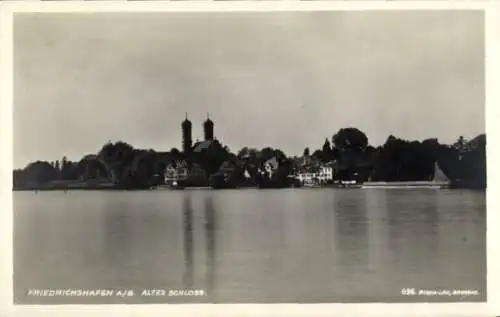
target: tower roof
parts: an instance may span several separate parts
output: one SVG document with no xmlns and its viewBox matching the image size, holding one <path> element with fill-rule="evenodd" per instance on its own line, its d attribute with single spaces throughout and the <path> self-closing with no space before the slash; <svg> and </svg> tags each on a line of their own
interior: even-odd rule
<svg viewBox="0 0 500 317">
<path fill-rule="evenodd" d="M 186 112 L 186 116 L 185 119 L 182 123 L 182 125 L 191 125 L 191 121 L 188 119 L 187 114 Z"/>
<path fill-rule="evenodd" d="M 210 120 L 209 113 L 207 113 L 207 118 L 205 122 L 204 123 L 205 125 L 209 124 L 213 125 L 214 124 L 212 120 Z"/>
</svg>

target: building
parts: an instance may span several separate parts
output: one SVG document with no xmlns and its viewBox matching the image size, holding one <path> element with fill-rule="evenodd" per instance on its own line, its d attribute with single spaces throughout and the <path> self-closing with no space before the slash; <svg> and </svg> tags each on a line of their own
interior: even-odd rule
<svg viewBox="0 0 500 317">
<path fill-rule="evenodd" d="M 310 184 L 317 183 L 320 172 L 320 169 L 318 164 L 303 164 L 299 169 L 297 175 L 297 179 L 303 184 Z"/>
<path fill-rule="evenodd" d="M 192 152 L 196 153 L 200 153 L 209 150 L 213 145 L 213 140 L 207 140 L 203 141 L 197 141 L 193 147 Z"/>
<path fill-rule="evenodd" d="M 324 164 L 320 163 L 317 163 L 305 165 L 302 166 L 297 174 L 297 178 L 301 183 L 306 184 L 322 184 L 334 182 L 333 181 L 335 173 L 335 162 L 329 162 Z"/>
<path fill-rule="evenodd" d="M 196 156 L 191 156 L 192 153 L 200 153 L 210 149 L 214 144 L 215 140 L 214 133 L 214 122 L 209 118 L 209 114 L 207 114 L 207 120 L 203 123 L 204 139 L 193 144 L 192 122 L 188 118 L 187 112 L 185 119 L 181 124 L 182 138 L 182 152 L 174 159 L 166 165 L 164 177 L 167 184 L 174 182 L 185 182 L 188 184 L 195 184 L 199 185 L 207 182 L 208 177 L 207 173 L 200 165 L 196 163 Z"/>
<path fill-rule="evenodd" d="M 214 122 L 210 120 L 209 115 L 207 112 L 207 119 L 204 123 L 203 125 L 204 129 L 204 140 L 207 141 L 213 141 L 214 139 Z"/>
<path fill-rule="evenodd" d="M 174 161 L 172 162 L 166 166 L 165 173 L 165 183 L 168 184 L 172 182 L 182 180 L 186 180 L 188 177 L 188 166 L 186 161 Z"/>
<path fill-rule="evenodd" d="M 187 181 L 190 185 L 191 183 L 199 185 L 207 182 L 208 177 L 207 172 L 195 161 L 200 158 L 197 154 L 210 150 L 216 144 L 216 140 L 214 136 L 214 124 L 207 113 L 207 120 L 203 123 L 204 139 L 203 141 L 198 141 L 193 144 L 192 124 L 186 113 L 186 119 L 181 123 L 182 135 L 182 152 L 179 159 L 168 164 L 165 171 L 165 182 L 180 181 Z"/>
<path fill-rule="evenodd" d="M 200 142 L 196 142 L 193 146 L 192 137 L 192 123 L 188 119 L 186 112 L 186 119 L 182 122 L 181 126 L 182 132 L 182 144 L 183 152 L 187 154 L 193 152 L 201 152 L 206 149 L 210 148 L 215 140 L 214 135 L 214 122 L 209 118 L 209 114 L 207 114 L 207 120 L 203 124 L 204 140 Z"/>
<path fill-rule="evenodd" d="M 192 125 L 191 121 L 188 120 L 187 114 L 186 112 L 186 117 L 184 121 L 183 121 L 181 125 L 182 131 L 182 149 L 184 153 L 188 153 L 191 151 L 192 145 Z"/>
<path fill-rule="evenodd" d="M 165 184 L 169 185 L 176 184 L 189 185 L 202 186 L 206 185 L 208 179 L 207 174 L 198 164 L 184 160 L 176 160 L 169 163 L 166 167 L 164 176 Z"/>
<path fill-rule="evenodd" d="M 327 162 L 329 163 L 321 164 L 320 165 L 320 172 L 319 177 L 320 181 L 325 182 L 332 182 L 334 178 L 335 172 L 335 162 Z"/>
</svg>

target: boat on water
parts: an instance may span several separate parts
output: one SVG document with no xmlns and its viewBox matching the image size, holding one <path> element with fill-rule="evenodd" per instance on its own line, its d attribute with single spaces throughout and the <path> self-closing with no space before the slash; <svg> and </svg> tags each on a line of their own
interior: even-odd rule
<svg viewBox="0 0 500 317">
<path fill-rule="evenodd" d="M 307 188 L 322 188 L 323 186 L 317 183 L 304 183 L 302 186 L 302 187 Z"/>
<path fill-rule="evenodd" d="M 353 188 L 357 189 L 361 188 L 361 184 L 359 183 L 355 180 L 351 180 L 347 181 L 341 181 L 338 183 L 333 184 L 333 187 L 338 188 L 346 188 L 353 189 Z"/>
<path fill-rule="evenodd" d="M 361 188 L 364 189 L 374 188 L 389 189 L 445 189 L 451 187 L 451 183 L 448 177 L 444 173 L 436 161 L 434 168 L 434 175 L 433 180 L 429 181 L 418 181 L 384 182 L 366 182 L 362 184 Z"/>
</svg>

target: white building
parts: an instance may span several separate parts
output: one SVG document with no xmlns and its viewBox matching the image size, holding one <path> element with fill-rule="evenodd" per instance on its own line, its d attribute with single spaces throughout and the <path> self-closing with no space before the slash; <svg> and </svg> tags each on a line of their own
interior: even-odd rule
<svg viewBox="0 0 500 317">
<path fill-rule="evenodd" d="M 329 181 L 333 181 L 334 174 L 334 170 L 333 166 L 325 165 L 321 165 L 323 166 L 320 166 L 319 176 L 317 177 L 321 180 L 320 181 L 328 182 Z"/>
<path fill-rule="evenodd" d="M 166 167 L 165 174 L 165 183 L 176 181 L 191 179 L 197 179 L 206 177 L 206 173 L 199 165 L 194 163 L 190 165 L 184 160 L 173 162 Z"/>
<path fill-rule="evenodd" d="M 306 166 L 303 166 L 297 175 L 297 177 L 302 183 L 307 184 L 318 184 L 325 183 L 333 181 L 334 177 L 334 168 L 333 163 L 328 163 L 324 164 L 314 164 Z"/>
</svg>

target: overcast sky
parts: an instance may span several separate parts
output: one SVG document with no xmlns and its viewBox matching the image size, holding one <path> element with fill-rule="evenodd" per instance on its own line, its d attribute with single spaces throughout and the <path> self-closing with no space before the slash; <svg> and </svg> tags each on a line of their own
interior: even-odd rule
<svg viewBox="0 0 500 317">
<path fill-rule="evenodd" d="M 96 153 L 106 141 L 123 140 L 139 148 L 151 148 L 162 151 L 181 146 L 180 123 L 187 112 L 193 124 L 193 138 L 203 138 L 201 125 L 208 111 L 215 124 L 215 135 L 234 151 L 246 146 L 261 148 L 267 146 L 279 147 L 288 154 L 301 154 L 305 146 L 317 149 L 340 128 L 354 126 L 366 133 L 372 146 L 382 144 L 390 134 L 407 139 L 437 138 L 442 142 L 451 143 L 460 135 L 472 137 L 485 131 L 484 106 L 484 20 L 481 12 L 380 12 L 210 13 L 19 14 L 15 18 L 15 44 L 14 165 L 19 168 L 34 160 L 79 159 L 85 154 Z"/>
</svg>

